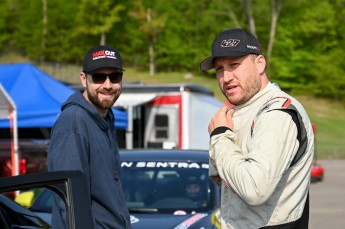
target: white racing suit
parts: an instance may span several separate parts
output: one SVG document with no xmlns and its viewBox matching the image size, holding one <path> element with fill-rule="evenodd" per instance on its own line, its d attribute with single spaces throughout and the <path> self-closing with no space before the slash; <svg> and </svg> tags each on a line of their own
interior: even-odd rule
<svg viewBox="0 0 345 229">
<path fill-rule="evenodd" d="M 210 158 L 210 167 L 209 172 L 210 178 L 221 177 L 221 228 L 226 229 L 290 228 L 308 228 L 309 210 L 309 204 L 307 200 L 310 182 L 310 174 L 314 151 L 314 136 L 311 123 L 302 105 L 296 100 L 269 82 L 265 89 L 261 91 L 243 105 L 235 106 L 233 118 L 234 126 L 233 131 L 226 127 L 218 127 L 211 134 L 209 154 Z"/>
</svg>

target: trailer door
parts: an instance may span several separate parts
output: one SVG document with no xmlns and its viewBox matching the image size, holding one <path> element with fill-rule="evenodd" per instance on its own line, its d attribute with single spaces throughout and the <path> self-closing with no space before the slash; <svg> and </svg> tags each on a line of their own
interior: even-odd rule
<svg viewBox="0 0 345 229">
<path fill-rule="evenodd" d="M 157 106 L 153 105 L 148 105 L 146 111 L 146 116 L 145 114 L 146 119 L 145 138 L 145 148 L 157 148 L 172 149 L 178 147 L 179 120 L 178 111 L 178 105 L 161 105 Z"/>
</svg>

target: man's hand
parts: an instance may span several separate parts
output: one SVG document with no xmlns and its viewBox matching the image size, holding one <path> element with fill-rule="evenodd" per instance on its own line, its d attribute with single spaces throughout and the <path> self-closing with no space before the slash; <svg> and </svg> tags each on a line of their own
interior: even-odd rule
<svg viewBox="0 0 345 229">
<path fill-rule="evenodd" d="M 220 186 L 222 183 L 222 181 L 220 177 L 218 176 L 210 176 L 210 180 L 215 183 L 215 184 Z"/>
<path fill-rule="evenodd" d="M 232 130 L 234 125 L 232 119 L 234 113 L 234 109 L 231 108 L 227 106 L 223 106 L 222 108 L 217 111 L 217 112 L 213 117 L 210 123 L 209 122 L 208 131 L 210 135 L 213 131 L 215 129 L 218 127 L 223 126 L 229 127 Z"/>
</svg>

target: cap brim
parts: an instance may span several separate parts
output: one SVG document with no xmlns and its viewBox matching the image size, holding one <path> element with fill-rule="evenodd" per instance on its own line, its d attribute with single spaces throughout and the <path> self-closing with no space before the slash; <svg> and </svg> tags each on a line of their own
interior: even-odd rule
<svg viewBox="0 0 345 229">
<path fill-rule="evenodd" d="M 200 65 L 200 69 L 203 71 L 207 71 L 213 68 L 214 66 L 213 67 L 213 62 L 215 58 L 216 57 L 211 57 L 213 56 L 206 58 Z"/>
<path fill-rule="evenodd" d="M 108 68 L 106 67 L 113 68 L 120 70 L 122 72 L 125 70 L 120 65 L 112 63 L 100 63 L 102 64 L 97 64 L 92 67 L 93 68 L 84 69 L 84 72 L 89 73 L 91 73 L 97 70 L 97 69 L 104 68 Z"/>
<path fill-rule="evenodd" d="M 229 52 L 221 55 L 216 56 L 212 56 L 205 59 L 200 65 L 200 69 L 204 71 L 207 71 L 214 68 L 214 62 L 215 58 L 220 57 L 238 57 L 245 56 L 251 54 L 253 54 L 260 55 L 260 54 L 244 52 Z"/>
</svg>

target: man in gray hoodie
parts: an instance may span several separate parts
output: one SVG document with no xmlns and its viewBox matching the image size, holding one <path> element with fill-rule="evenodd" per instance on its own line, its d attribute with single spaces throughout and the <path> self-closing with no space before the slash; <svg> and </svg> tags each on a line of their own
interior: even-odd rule
<svg viewBox="0 0 345 229">
<path fill-rule="evenodd" d="M 83 70 L 80 74 L 81 83 L 85 89 L 83 93 L 77 91 L 67 99 L 67 100 L 62 106 L 62 111 L 52 129 L 50 146 L 48 152 L 48 171 L 74 170 L 81 170 L 86 178 L 87 190 L 85 190 L 89 195 L 91 205 L 91 209 L 95 228 L 116 228 L 131 229 L 129 214 L 126 205 L 122 187 L 120 162 L 116 132 L 114 124 L 115 117 L 111 109 L 113 105 L 120 95 L 122 87 L 122 78 L 123 72 L 122 61 L 120 55 L 114 48 L 107 46 L 96 46 L 88 51 L 84 59 L 83 66 Z M 52 226 L 55 229 L 66 228 L 66 212 L 63 201 L 55 195 L 53 207 Z"/>
</svg>

